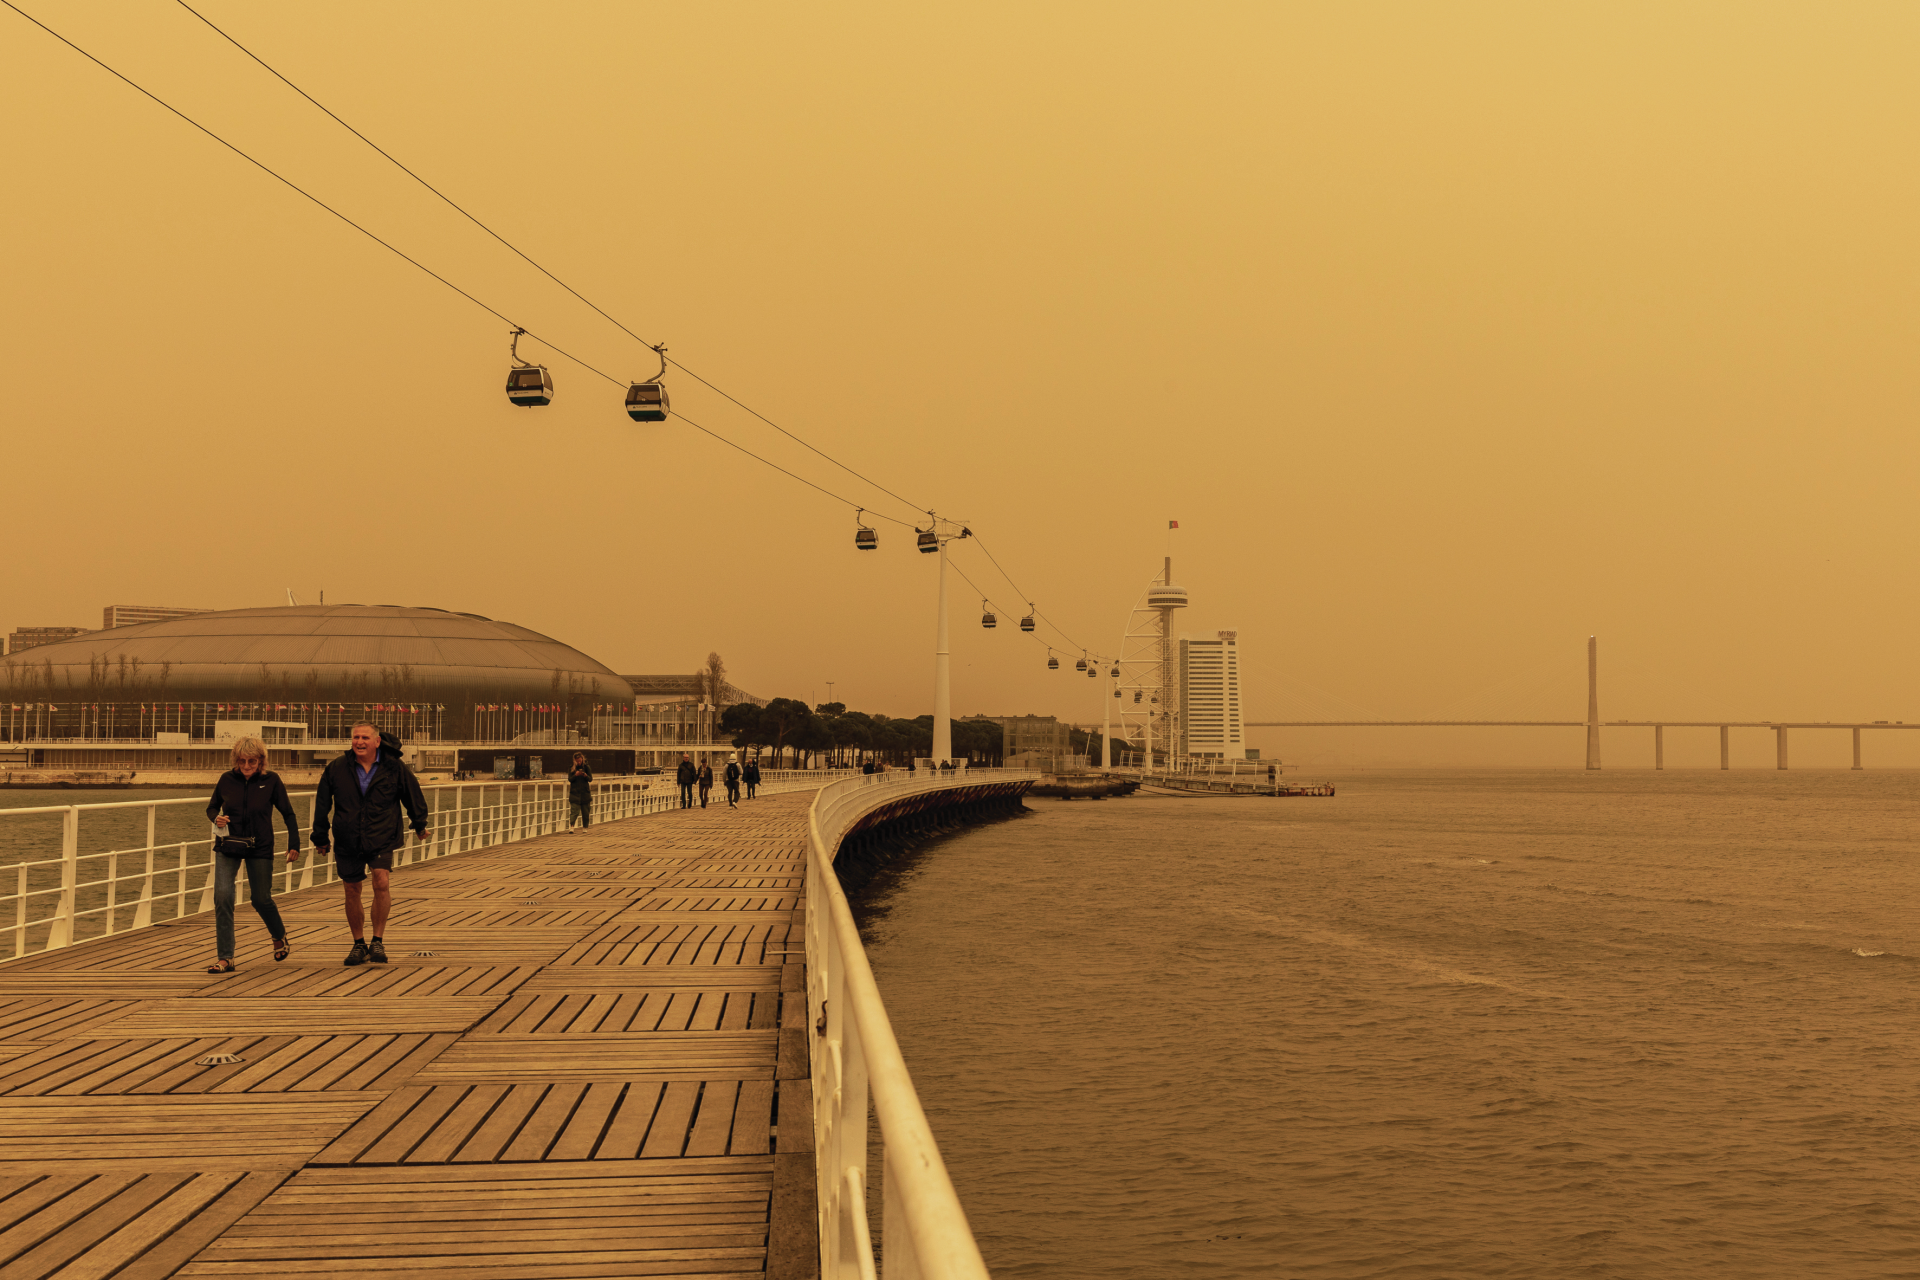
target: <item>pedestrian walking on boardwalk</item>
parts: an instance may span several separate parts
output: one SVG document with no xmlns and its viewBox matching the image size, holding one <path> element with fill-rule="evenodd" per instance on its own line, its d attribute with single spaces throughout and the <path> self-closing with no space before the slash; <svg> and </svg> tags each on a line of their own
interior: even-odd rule
<svg viewBox="0 0 1920 1280">
<path fill-rule="evenodd" d="M 285 961 L 291 950 L 282 918 L 273 900 L 274 812 L 279 811 L 288 831 L 288 864 L 298 859 L 301 852 L 298 821 L 283 782 L 276 773 L 266 769 L 266 748 L 258 737 L 243 736 L 234 743 L 231 755 L 232 768 L 217 780 L 206 815 L 223 832 L 215 842 L 214 870 L 215 882 L 214 902 L 218 959 L 208 973 L 234 973 L 236 874 L 245 863 L 251 903 L 272 936 L 275 961 Z"/>
<path fill-rule="evenodd" d="M 693 798 L 693 788 L 697 780 L 698 771 L 692 763 L 689 755 L 683 753 L 681 761 L 677 769 L 677 782 L 680 789 L 681 809 L 692 808 Z"/>
<path fill-rule="evenodd" d="M 745 785 L 747 798 L 754 798 L 755 792 L 760 779 L 760 772 L 757 757 L 753 757 L 748 760 L 743 769 L 742 776 Z"/>
<path fill-rule="evenodd" d="M 394 850 L 403 842 L 402 809 L 422 845 L 430 842 L 429 813 L 419 783 L 403 760 L 400 741 L 367 721 L 353 725 L 350 750 L 328 764 L 317 787 L 311 842 L 317 854 L 324 857 L 333 843 L 336 871 L 343 883 L 345 912 L 354 941 L 344 965 L 387 962 L 382 933 L 391 911 L 390 877 Z M 371 943 L 363 937 L 364 923 L 361 886 L 370 876 L 373 883 Z"/>
<path fill-rule="evenodd" d="M 572 832 L 574 817 L 578 817 L 582 832 L 590 826 L 591 792 L 592 775 L 583 753 L 575 752 L 568 779 L 569 785 L 569 806 L 568 831 Z"/>
<path fill-rule="evenodd" d="M 740 783 L 742 771 L 738 763 L 730 759 L 725 768 L 724 781 L 728 805 L 731 809 L 737 807 L 740 796 Z"/>
<path fill-rule="evenodd" d="M 709 763 L 704 762 L 699 765 L 697 775 L 700 808 L 705 809 L 708 805 L 709 797 L 714 781 L 713 773 Z"/>
</svg>

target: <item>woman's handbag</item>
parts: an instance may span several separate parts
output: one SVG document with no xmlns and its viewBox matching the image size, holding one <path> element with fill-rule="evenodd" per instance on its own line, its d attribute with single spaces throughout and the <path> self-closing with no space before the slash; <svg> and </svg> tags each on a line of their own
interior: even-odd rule
<svg viewBox="0 0 1920 1280">
<path fill-rule="evenodd" d="M 256 843 L 255 837 L 244 837 L 228 835 L 217 836 L 214 843 L 215 851 L 226 856 L 245 858 L 252 856 Z"/>
</svg>

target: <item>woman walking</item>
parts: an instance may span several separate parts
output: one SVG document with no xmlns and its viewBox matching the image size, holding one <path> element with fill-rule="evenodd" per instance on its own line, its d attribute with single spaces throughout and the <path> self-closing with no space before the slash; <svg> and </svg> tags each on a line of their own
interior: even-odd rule
<svg viewBox="0 0 1920 1280">
<path fill-rule="evenodd" d="M 575 752 L 568 779 L 569 785 L 569 803 L 568 832 L 572 831 L 575 818 L 579 821 L 580 830 L 585 831 L 590 827 L 592 774 L 583 753 Z"/>
<path fill-rule="evenodd" d="M 236 875 L 244 862 L 251 900 L 273 939 L 275 961 L 285 961 L 291 950 L 283 921 L 272 898 L 275 810 L 281 814 L 289 833 L 288 864 L 300 857 L 299 828 L 288 794 L 279 776 L 266 768 L 266 748 L 259 738 L 246 735 L 234 743 L 231 755 L 232 768 L 217 781 L 206 815 L 223 832 L 215 841 L 215 916 L 218 959 L 206 972 L 218 974 L 236 972 L 234 918 L 236 898 Z"/>
<path fill-rule="evenodd" d="M 713 772 L 710 763 L 702 762 L 698 768 L 697 779 L 700 807 L 703 809 L 707 807 L 710 794 L 714 781 Z"/>
</svg>

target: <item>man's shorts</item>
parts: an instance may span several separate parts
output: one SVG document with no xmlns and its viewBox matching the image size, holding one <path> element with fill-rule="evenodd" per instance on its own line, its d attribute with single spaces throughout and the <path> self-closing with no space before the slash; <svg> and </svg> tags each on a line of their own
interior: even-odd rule
<svg viewBox="0 0 1920 1280">
<path fill-rule="evenodd" d="M 348 850 L 337 845 L 334 850 L 336 870 L 339 880 L 349 883 L 356 883 L 366 880 L 368 868 L 391 871 L 393 866 L 393 851 L 389 850 L 370 855 Z"/>
</svg>

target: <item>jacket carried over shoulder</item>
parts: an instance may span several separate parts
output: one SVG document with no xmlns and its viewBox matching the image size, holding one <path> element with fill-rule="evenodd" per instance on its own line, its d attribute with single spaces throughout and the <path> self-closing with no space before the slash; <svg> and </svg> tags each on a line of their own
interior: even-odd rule
<svg viewBox="0 0 1920 1280">
<path fill-rule="evenodd" d="M 402 842 L 402 808 L 417 836 L 426 830 L 429 812 L 418 781 L 403 759 L 400 741 L 390 733 L 382 732 L 375 766 L 364 795 L 361 791 L 358 762 L 351 749 L 327 764 L 317 788 L 311 842 L 318 848 L 337 842 L 345 849 L 369 855 L 395 850 Z"/>
<path fill-rule="evenodd" d="M 253 837 L 254 847 L 244 856 L 255 857 L 269 856 L 274 853 L 275 837 L 273 817 L 276 810 L 282 815 L 289 834 L 289 850 L 299 850 L 300 844 L 298 820 L 283 782 L 276 773 L 262 769 L 249 778 L 236 770 L 229 770 L 218 779 L 207 808 L 209 822 L 224 814 L 230 820 L 224 834 L 234 837 Z"/>
</svg>

